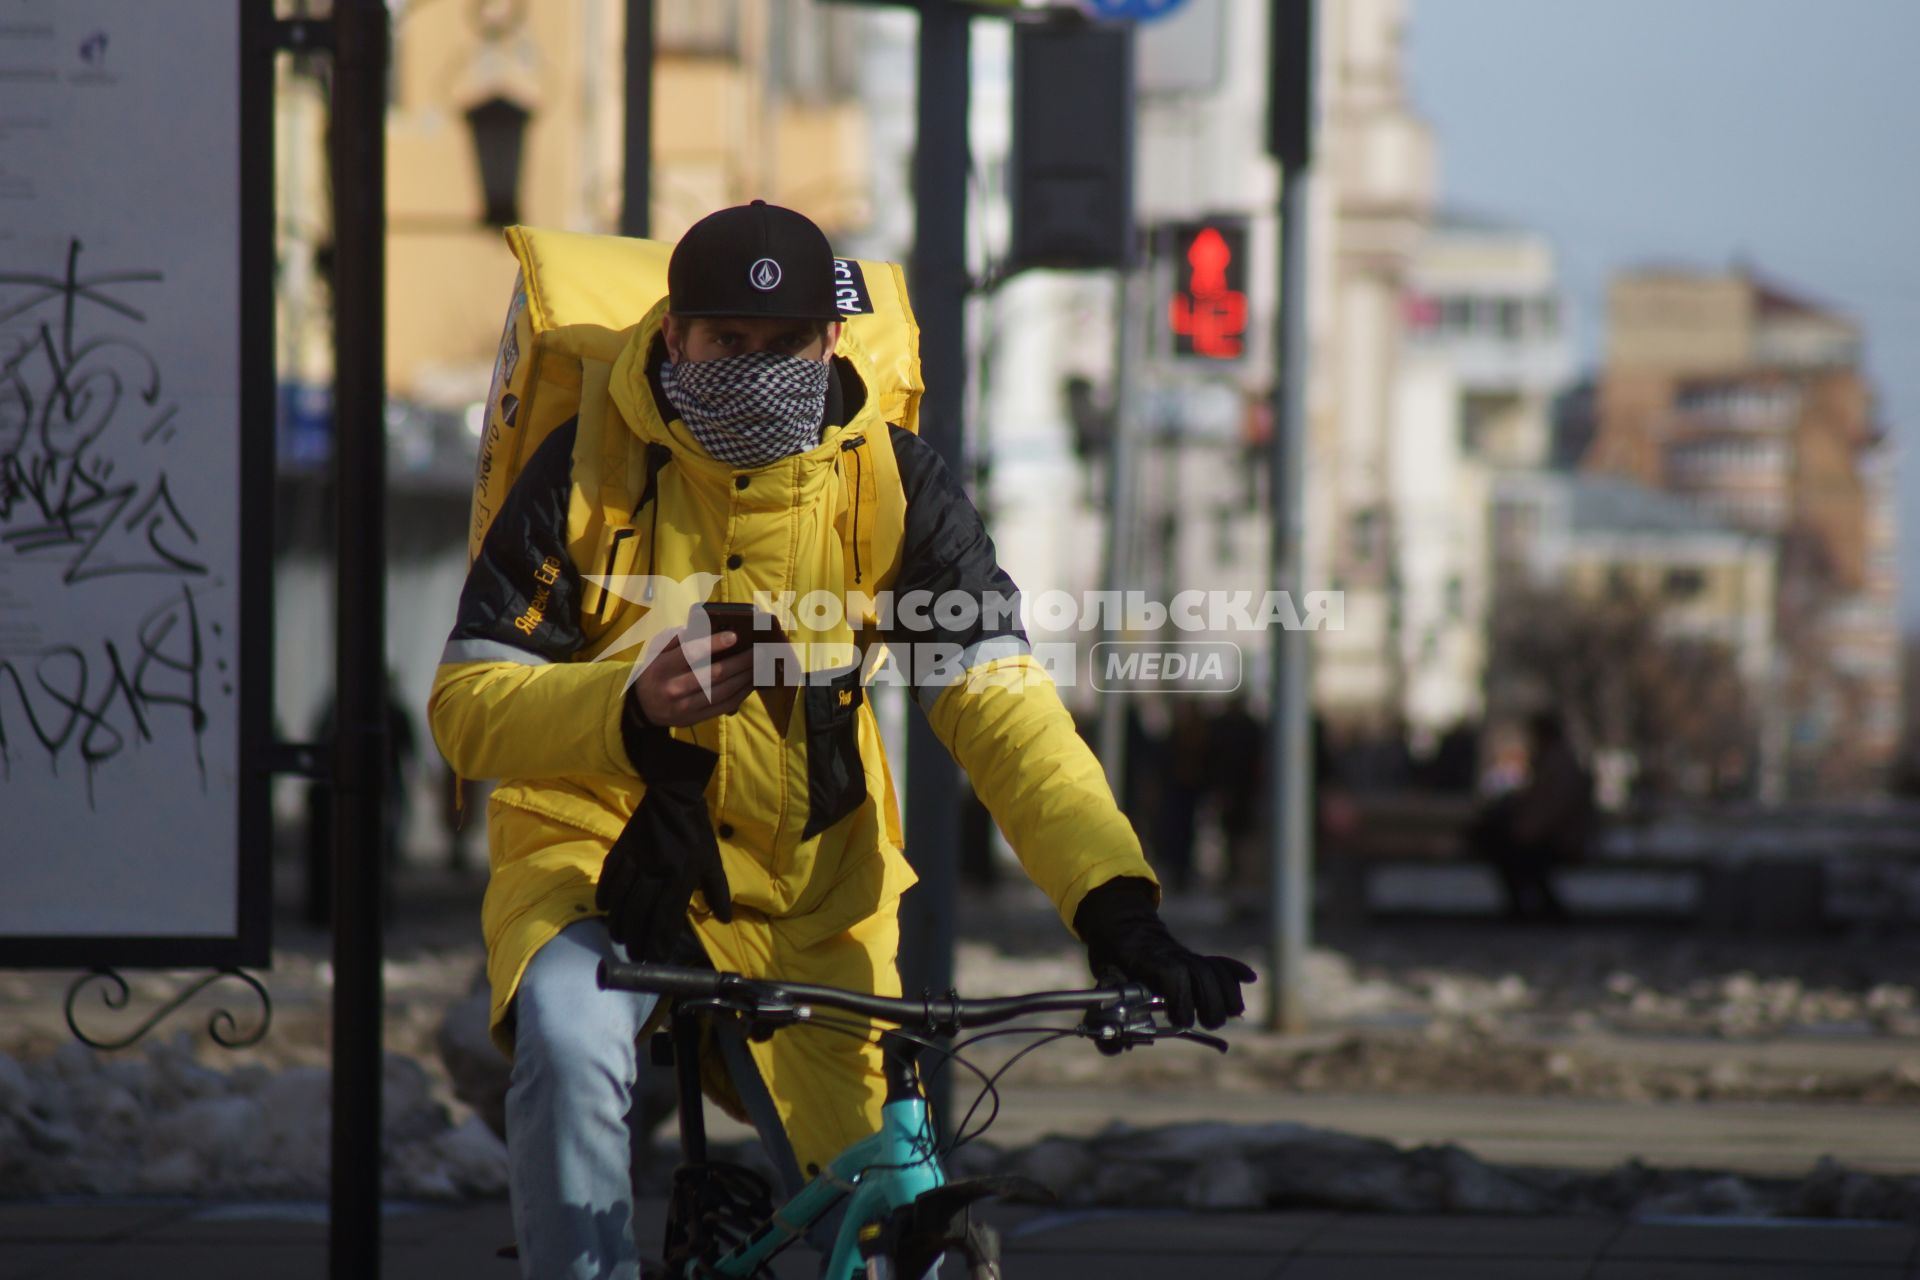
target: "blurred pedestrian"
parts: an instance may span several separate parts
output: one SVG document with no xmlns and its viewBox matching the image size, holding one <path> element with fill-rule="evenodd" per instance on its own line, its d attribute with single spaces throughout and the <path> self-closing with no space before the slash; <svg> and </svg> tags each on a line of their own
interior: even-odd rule
<svg viewBox="0 0 1920 1280">
<path fill-rule="evenodd" d="M 382 870 L 383 915 L 390 920 L 393 908 L 392 873 L 400 858 L 400 848 L 409 809 L 408 777 L 419 748 L 410 713 L 397 695 L 391 670 L 385 675 L 384 694 L 388 746 L 383 816 L 386 856 Z M 321 928 L 331 924 L 333 865 L 333 789 L 328 780 L 315 780 L 307 792 L 307 889 L 304 915 L 308 923 Z M 315 726 L 315 741 L 329 744 L 335 736 L 337 712 L 335 700 L 330 695 Z"/>
<path fill-rule="evenodd" d="M 1429 769 L 1428 784 L 1437 790 L 1464 795 L 1474 791 L 1479 765 L 1480 744 L 1478 730 L 1470 721 L 1460 720 L 1451 725 L 1439 738 Z"/>
<path fill-rule="evenodd" d="M 1531 717 L 1527 726 L 1528 753 L 1526 778 L 1517 786 L 1498 795 L 1478 815 L 1466 834 L 1474 850 L 1491 862 L 1500 877 L 1506 898 L 1505 911 L 1508 919 L 1562 921 L 1569 915 L 1553 884 L 1554 869 L 1584 857 L 1595 813 L 1593 779 L 1575 752 L 1559 715 L 1545 711 Z"/>
<path fill-rule="evenodd" d="M 973 787 L 970 778 L 965 780 L 961 799 L 959 876 L 966 887 L 991 891 L 999 883 L 999 869 L 994 852 L 995 825 L 990 812 Z"/>
<path fill-rule="evenodd" d="M 1160 777 L 1160 793 L 1154 827 L 1155 864 L 1175 891 L 1184 891 L 1192 885 L 1197 814 L 1209 787 L 1207 748 L 1209 726 L 1191 697 L 1181 697 L 1173 704 Z"/>
<path fill-rule="evenodd" d="M 1260 882 L 1256 870 L 1263 857 L 1260 835 L 1265 757 L 1265 728 L 1250 711 L 1243 692 L 1235 691 L 1208 722 L 1205 754 L 1206 770 L 1216 797 L 1225 858 L 1225 887 L 1230 895 Z"/>
</svg>

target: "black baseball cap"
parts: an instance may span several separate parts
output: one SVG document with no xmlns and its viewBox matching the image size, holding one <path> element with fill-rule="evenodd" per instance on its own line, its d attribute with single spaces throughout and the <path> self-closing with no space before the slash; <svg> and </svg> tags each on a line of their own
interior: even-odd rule
<svg viewBox="0 0 1920 1280">
<path fill-rule="evenodd" d="M 835 259 L 827 237 L 813 221 L 793 210 L 756 200 L 749 204 L 718 210 L 692 225 L 676 244 L 668 265 L 669 308 L 677 315 L 692 317 L 743 316 L 831 321 L 842 318 L 836 307 Z"/>
</svg>

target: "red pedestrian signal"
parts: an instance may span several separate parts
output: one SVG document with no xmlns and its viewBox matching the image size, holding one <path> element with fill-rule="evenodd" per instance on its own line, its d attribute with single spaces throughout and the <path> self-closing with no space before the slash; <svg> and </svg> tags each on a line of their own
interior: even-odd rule
<svg viewBox="0 0 1920 1280">
<path fill-rule="evenodd" d="M 1248 228 L 1244 219 L 1217 219 L 1202 223 L 1178 224 L 1172 228 L 1172 249 L 1176 263 L 1176 280 L 1169 306 L 1169 324 L 1173 334 L 1175 354 L 1222 360 L 1239 359 L 1244 353 L 1249 316 L 1246 290 Z"/>
</svg>

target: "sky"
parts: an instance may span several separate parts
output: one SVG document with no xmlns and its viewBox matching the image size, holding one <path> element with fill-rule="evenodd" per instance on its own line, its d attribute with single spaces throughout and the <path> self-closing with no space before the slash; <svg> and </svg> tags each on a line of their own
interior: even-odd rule
<svg viewBox="0 0 1920 1280">
<path fill-rule="evenodd" d="M 1920 627 L 1920 71 L 1920 0 L 1411 0 L 1406 52 L 1412 102 L 1435 132 L 1444 206 L 1543 231 L 1553 240 L 1589 364 L 1598 352 L 1607 277 L 1618 268 L 1650 263 L 1722 268 L 1741 258 L 1790 289 L 1850 314 L 1863 325 L 1881 422 L 1900 445 L 1902 613 L 1910 631 Z"/>
</svg>

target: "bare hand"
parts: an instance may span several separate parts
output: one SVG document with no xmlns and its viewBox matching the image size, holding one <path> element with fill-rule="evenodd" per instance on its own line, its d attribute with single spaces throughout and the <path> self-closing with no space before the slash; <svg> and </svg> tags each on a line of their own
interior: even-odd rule
<svg viewBox="0 0 1920 1280">
<path fill-rule="evenodd" d="M 737 711 L 753 689 L 753 655 L 751 646 L 728 656 L 717 656 L 739 645 L 739 637 L 729 630 L 691 639 L 683 632 L 672 637 L 658 656 L 643 668 L 630 692 L 648 721 L 659 726 L 685 726 Z"/>
</svg>

